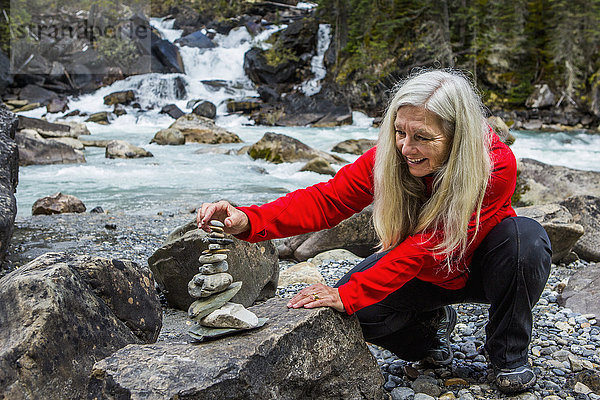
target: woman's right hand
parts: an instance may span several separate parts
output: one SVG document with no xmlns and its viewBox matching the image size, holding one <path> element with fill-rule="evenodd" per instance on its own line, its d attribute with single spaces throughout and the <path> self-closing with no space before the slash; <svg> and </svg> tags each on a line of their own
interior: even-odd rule
<svg viewBox="0 0 600 400">
<path fill-rule="evenodd" d="M 211 233 L 210 224 L 210 220 L 217 220 L 223 223 L 225 233 L 236 235 L 247 231 L 250 227 L 248 218 L 246 214 L 234 207 L 228 202 L 223 200 L 215 203 L 204 203 L 199 209 L 197 215 L 197 220 L 198 228 Z"/>
</svg>

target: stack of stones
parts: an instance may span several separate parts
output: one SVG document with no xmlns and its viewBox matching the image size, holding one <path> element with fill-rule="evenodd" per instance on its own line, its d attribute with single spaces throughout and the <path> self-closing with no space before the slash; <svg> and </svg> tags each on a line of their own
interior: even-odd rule
<svg viewBox="0 0 600 400">
<path fill-rule="evenodd" d="M 191 296 L 197 299 L 190 307 L 188 311 L 189 317 L 197 323 L 190 329 L 189 334 L 197 340 L 204 340 L 208 338 L 221 336 L 262 326 L 265 322 L 250 311 L 245 309 L 243 305 L 229 302 L 241 288 L 243 282 L 233 282 L 233 278 L 228 272 L 227 254 L 230 250 L 222 247 L 233 244 L 233 240 L 225 237 L 223 224 L 219 221 L 214 220 L 210 222 L 211 233 L 203 239 L 208 245 L 208 249 L 203 251 L 199 259 L 199 271 L 188 284 L 188 291 Z"/>
</svg>

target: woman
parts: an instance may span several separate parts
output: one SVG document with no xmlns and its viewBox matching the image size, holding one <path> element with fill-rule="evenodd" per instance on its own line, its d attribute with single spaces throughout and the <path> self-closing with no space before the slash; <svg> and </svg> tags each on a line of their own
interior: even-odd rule
<svg viewBox="0 0 600 400">
<path fill-rule="evenodd" d="M 345 166 L 330 181 L 295 191 L 266 205 L 235 208 L 225 201 L 203 204 L 196 219 L 200 228 L 210 232 L 208 222 L 215 218 L 225 222 L 226 232 L 252 242 L 295 235 L 332 227 L 374 202 L 373 222 L 380 241 L 380 250 L 360 263 L 333 287 L 314 285 L 300 291 L 288 304 L 290 308 L 327 306 L 358 317 L 366 340 L 384 347 L 406 360 L 424 359 L 436 365 L 447 365 L 452 359 L 449 337 L 456 322 L 456 313 L 450 304 L 465 302 L 490 303 L 485 349 L 494 368 L 499 389 L 506 392 L 518 392 L 533 386 L 536 378 L 526 359 L 532 331 L 532 308 L 539 298 L 549 274 L 551 254 L 549 240 L 543 228 L 533 220 L 516 216 L 510 202 L 516 184 L 516 161 L 511 151 L 486 124 L 481 100 L 467 79 L 454 71 L 426 71 L 412 77 L 399 86 L 385 114 L 377 145 L 352 164 Z"/>
</svg>

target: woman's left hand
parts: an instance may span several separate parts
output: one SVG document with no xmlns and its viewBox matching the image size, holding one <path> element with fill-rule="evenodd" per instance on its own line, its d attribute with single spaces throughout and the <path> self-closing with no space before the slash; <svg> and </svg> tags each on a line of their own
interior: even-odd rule
<svg viewBox="0 0 600 400">
<path fill-rule="evenodd" d="M 287 306 L 290 308 L 302 308 L 331 307 L 340 312 L 346 311 L 339 295 L 338 289 L 321 284 L 315 284 L 303 289 L 299 292 L 288 302 Z"/>
</svg>

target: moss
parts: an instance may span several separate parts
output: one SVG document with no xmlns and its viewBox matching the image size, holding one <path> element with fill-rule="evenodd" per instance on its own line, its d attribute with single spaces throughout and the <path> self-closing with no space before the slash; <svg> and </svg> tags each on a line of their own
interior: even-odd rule
<svg viewBox="0 0 600 400">
<path fill-rule="evenodd" d="M 519 207 L 528 206 L 532 204 L 529 202 L 525 202 L 521 200 L 523 195 L 531 189 L 520 177 L 521 171 L 517 169 L 517 174 L 516 185 L 515 190 L 511 198 L 511 202 L 514 207 Z"/>
<path fill-rule="evenodd" d="M 259 149 L 251 148 L 248 153 L 253 159 L 264 159 L 267 161 L 274 163 L 282 163 L 283 161 L 280 155 L 273 153 L 271 149 L 265 148 Z"/>
<path fill-rule="evenodd" d="M 273 67 L 277 67 L 288 62 L 298 62 L 299 58 L 291 49 L 287 48 L 280 44 L 280 42 L 276 42 L 271 48 L 267 50 L 263 53 L 265 58 L 268 65 Z"/>
</svg>

